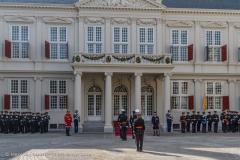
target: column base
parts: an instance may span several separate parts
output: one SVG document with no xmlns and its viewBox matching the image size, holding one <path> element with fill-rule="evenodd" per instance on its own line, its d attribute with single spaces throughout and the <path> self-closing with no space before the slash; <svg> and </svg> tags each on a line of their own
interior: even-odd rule
<svg viewBox="0 0 240 160">
<path fill-rule="evenodd" d="M 79 127 L 78 125 L 78 132 L 81 133 L 82 133 L 83 128 L 81 124 Z"/>
<path fill-rule="evenodd" d="M 104 132 L 109 133 L 113 133 L 113 126 L 111 125 L 105 125 L 104 128 Z"/>
</svg>

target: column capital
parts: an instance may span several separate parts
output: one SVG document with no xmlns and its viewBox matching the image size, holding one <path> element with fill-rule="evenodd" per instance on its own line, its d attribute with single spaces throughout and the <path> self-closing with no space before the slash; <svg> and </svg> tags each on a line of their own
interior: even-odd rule
<svg viewBox="0 0 240 160">
<path fill-rule="evenodd" d="M 110 76 L 114 75 L 113 74 L 113 72 L 105 72 L 104 75 L 107 76 L 109 75 Z"/>
<path fill-rule="evenodd" d="M 142 73 L 138 72 L 136 72 L 135 71 L 134 76 L 142 76 Z"/>
<path fill-rule="evenodd" d="M 171 74 L 173 73 L 168 72 L 164 73 L 164 77 L 169 76 L 169 77 L 173 75 Z"/>
<path fill-rule="evenodd" d="M 38 80 L 42 81 L 44 79 L 41 77 L 34 77 L 33 79 L 34 81 Z"/>
<path fill-rule="evenodd" d="M 3 21 L 4 20 L 4 16 L 0 16 L 0 21 Z"/>
<path fill-rule="evenodd" d="M 0 77 L 0 80 L 3 81 L 4 79 L 4 77 Z"/>
<path fill-rule="evenodd" d="M 192 80 L 196 83 L 198 82 L 201 83 L 204 81 L 201 79 L 196 79 Z"/>
<path fill-rule="evenodd" d="M 194 22 L 195 26 L 199 26 L 201 23 L 202 22 L 197 20 L 195 21 Z"/>
<path fill-rule="evenodd" d="M 229 27 L 233 27 L 234 26 L 234 22 L 229 21 L 228 23 Z"/>
<path fill-rule="evenodd" d="M 78 22 L 83 22 L 84 21 L 84 17 L 83 16 L 79 16 L 78 18 Z"/>
<path fill-rule="evenodd" d="M 74 74 L 75 76 L 78 75 L 82 76 L 83 75 L 82 71 L 74 71 Z"/>
<path fill-rule="evenodd" d="M 41 22 L 42 18 L 41 16 L 37 16 L 35 17 L 38 22 Z"/>
<path fill-rule="evenodd" d="M 232 83 L 230 82 L 234 83 L 238 82 L 234 79 L 230 79 L 229 78 L 228 83 Z"/>
</svg>

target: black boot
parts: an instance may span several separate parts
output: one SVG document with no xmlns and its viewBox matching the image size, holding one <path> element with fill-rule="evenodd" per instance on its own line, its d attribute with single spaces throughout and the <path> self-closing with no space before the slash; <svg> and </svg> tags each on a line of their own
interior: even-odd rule
<svg viewBox="0 0 240 160">
<path fill-rule="evenodd" d="M 154 137 L 155 135 L 155 130 L 153 135 Z"/>
</svg>

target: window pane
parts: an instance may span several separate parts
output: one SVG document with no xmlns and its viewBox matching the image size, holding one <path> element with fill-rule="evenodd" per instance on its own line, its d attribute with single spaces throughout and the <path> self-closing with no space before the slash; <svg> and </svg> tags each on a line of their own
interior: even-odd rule
<svg viewBox="0 0 240 160">
<path fill-rule="evenodd" d="M 213 82 L 207 82 L 207 94 L 209 95 L 213 95 Z"/>
<path fill-rule="evenodd" d="M 27 80 L 21 80 L 21 93 L 27 93 Z"/>
<path fill-rule="evenodd" d="M 67 45 L 65 44 L 60 44 L 60 59 L 67 59 Z"/>
<path fill-rule="evenodd" d="M 207 45 L 212 45 L 212 31 L 206 31 L 206 37 Z"/>
<path fill-rule="evenodd" d="M 215 31 L 215 45 L 221 45 L 221 32 L 219 31 Z"/>
<path fill-rule="evenodd" d="M 187 61 L 187 47 L 180 47 L 181 53 L 181 61 Z"/>
<path fill-rule="evenodd" d="M 12 41 L 19 41 L 19 26 L 12 26 Z"/>
<path fill-rule="evenodd" d="M 122 42 L 128 42 L 128 28 L 122 28 Z"/>
<path fill-rule="evenodd" d="M 50 108 L 53 109 L 57 109 L 57 96 L 50 96 Z"/>
<path fill-rule="evenodd" d="M 62 94 L 66 94 L 66 81 L 59 81 L 59 93 Z"/>
<path fill-rule="evenodd" d="M 18 80 L 11 80 L 11 93 L 18 93 Z"/>
<path fill-rule="evenodd" d="M 128 52 L 128 45 L 122 45 L 122 53 L 127 54 Z"/>
<path fill-rule="evenodd" d="M 22 58 L 28 58 L 28 44 L 26 43 L 22 43 Z"/>
<path fill-rule="evenodd" d="M 50 38 L 51 42 L 57 42 L 57 27 L 50 27 Z"/>
<path fill-rule="evenodd" d="M 179 37 L 178 33 L 179 35 L 178 30 L 172 30 L 172 44 L 179 44 L 178 40 L 179 42 L 178 38 L 179 40 L 178 35 Z"/>
<path fill-rule="evenodd" d="M 181 30 L 181 44 L 183 44 L 187 45 L 187 30 Z"/>
<path fill-rule="evenodd" d="M 50 45 L 51 47 L 51 59 L 57 59 L 57 57 L 58 45 L 56 44 L 52 44 Z"/>
<path fill-rule="evenodd" d="M 96 44 L 96 53 L 102 53 L 102 44 Z"/>
<path fill-rule="evenodd" d="M 178 58 L 179 60 L 178 55 L 178 49 L 180 48 L 176 47 L 172 47 L 172 60 L 175 61 L 179 61 Z"/>
<path fill-rule="evenodd" d="M 153 45 L 147 45 L 147 54 L 153 54 Z"/>
<path fill-rule="evenodd" d="M 13 98 L 11 99 L 12 105 L 12 109 L 18 109 L 18 97 L 20 96 L 10 96 Z"/>
<path fill-rule="evenodd" d="M 207 105 L 208 109 L 213 109 L 213 97 L 206 97 L 208 98 L 207 103 L 208 101 L 208 107 Z"/>
<path fill-rule="evenodd" d="M 140 45 L 140 53 L 145 54 L 145 45 Z"/>
<path fill-rule="evenodd" d="M 144 43 L 145 41 L 145 28 L 140 28 L 139 31 L 140 31 L 139 35 L 140 39 L 140 43 Z"/>
<path fill-rule="evenodd" d="M 114 45 L 114 53 L 120 53 L 120 45 Z"/>
<path fill-rule="evenodd" d="M 114 42 L 120 42 L 120 28 L 118 27 L 114 27 Z"/>
<path fill-rule="evenodd" d="M 222 104 L 222 97 L 215 97 L 215 109 L 221 109 L 222 107 L 221 108 Z"/>
<path fill-rule="evenodd" d="M 180 104 L 179 106 L 180 102 L 180 97 L 172 97 L 172 109 L 180 109 Z"/>
<path fill-rule="evenodd" d="M 88 53 L 94 53 L 94 44 L 88 44 Z"/>
<path fill-rule="evenodd" d="M 96 27 L 96 40 L 97 42 L 101 42 L 102 40 L 102 27 Z"/>
<path fill-rule="evenodd" d="M 221 95 L 222 93 L 222 89 L 221 82 L 216 82 L 215 85 L 215 94 L 217 95 Z"/>
<path fill-rule="evenodd" d="M 179 82 L 173 82 L 173 94 L 179 94 Z"/>
<path fill-rule="evenodd" d="M 20 96 L 21 98 L 21 109 L 27 109 L 28 107 L 28 96 Z"/>
<path fill-rule="evenodd" d="M 12 43 L 12 58 L 20 58 L 19 53 L 19 43 Z"/>
<path fill-rule="evenodd" d="M 213 53 L 212 55 L 213 48 L 208 48 L 208 61 L 213 61 Z"/>
<path fill-rule="evenodd" d="M 21 26 L 21 41 L 28 41 L 28 26 Z"/>
<path fill-rule="evenodd" d="M 67 97 L 68 96 L 59 96 L 59 108 L 62 109 L 66 109 L 66 108 L 67 104 L 66 106 L 67 99 L 66 101 Z"/>
<path fill-rule="evenodd" d="M 57 93 L 57 81 L 50 81 L 50 93 L 55 94 L 53 93 Z"/>
<path fill-rule="evenodd" d="M 188 97 L 181 97 L 181 109 L 189 109 L 187 108 L 188 102 Z"/>
<path fill-rule="evenodd" d="M 60 42 L 67 42 L 66 36 L 67 32 L 66 34 L 67 31 L 67 28 L 65 27 L 61 27 L 59 28 L 60 30 Z"/>
<path fill-rule="evenodd" d="M 148 43 L 153 43 L 153 28 L 148 28 Z"/>
<path fill-rule="evenodd" d="M 188 82 L 181 82 L 182 92 L 182 94 L 188 94 Z"/>
<path fill-rule="evenodd" d="M 220 58 L 220 50 L 222 49 L 218 48 L 214 48 L 214 61 L 216 62 L 220 62 L 221 61 Z"/>
<path fill-rule="evenodd" d="M 93 27 L 88 27 L 87 30 L 88 37 L 88 41 L 94 41 L 93 34 Z M 91 52 L 90 51 L 90 53 L 91 53 Z"/>
</svg>

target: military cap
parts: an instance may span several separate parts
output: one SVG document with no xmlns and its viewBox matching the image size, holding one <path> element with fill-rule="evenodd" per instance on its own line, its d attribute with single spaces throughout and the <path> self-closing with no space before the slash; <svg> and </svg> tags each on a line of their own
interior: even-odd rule
<svg viewBox="0 0 240 160">
<path fill-rule="evenodd" d="M 153 113 L 156 114 L 156 112 Z"/>
<path fill-rule="evenodd" d="M 11 113 L 13 112 L 8 112 Z"/>
<path fill-rule="evenodd" d="M 195 111 L 192 111 L 192 113 L 195 113 Z"/>
<path fill-rule="evenodd" d="M 48 114 L 48 112 L 45 112 L 45 114 Z M 76 111 L 77 111 L 77 110 L 76 109 Z"/>
<path fill-rule="evenodd" d="M 182 112 L 182 114 L 185 114 L 185 112 Z"/>
<path fill-rule="evenodd" d="M 207 112 L 210 113 L 212 112 Z"/>
<path fill-rule="evenodd" d="M 8 111 L 5 111 L 5 113 L 8 113 Z"/>
<path fill-rule="evenodd" d="M 199 111 L 196 113 L 201 113 Z"/>
<path fill-rule="evenodd" d="M 228 109 L 227 112 L 230 112 Z"/>
<path fill-rule="evenodd" d="M 218 111 L 213 111 L 216 113 Z"/>
<path fill-rule="evenodd" d="M 136 108 L 135 113 L 139 113 L 140 112 L 138 108 L 137 110 Z"/>
<path fill-rule="evenodd" d="M 189 112 L 186 113 L 189 114 Z"/>
<path fill-rule="evenodd" d="M 204 114 L 205 114 L 205 112 L 201 112 Z"/>
</svg>

